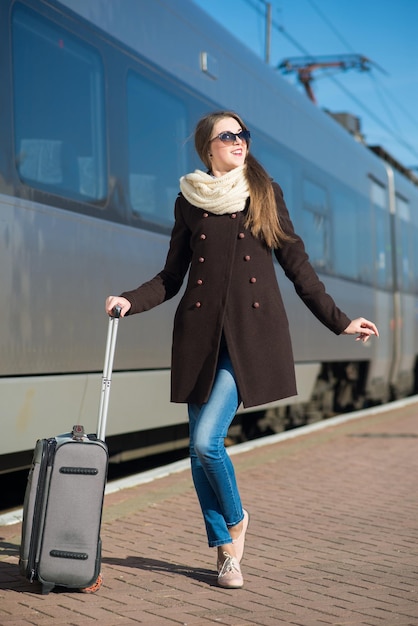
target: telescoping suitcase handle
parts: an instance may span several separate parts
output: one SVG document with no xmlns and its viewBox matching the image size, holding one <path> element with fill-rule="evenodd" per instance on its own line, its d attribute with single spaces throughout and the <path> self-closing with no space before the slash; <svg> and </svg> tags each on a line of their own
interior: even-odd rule
<svg viewBox="0 0 418 626">
<path fill-rule="evenodd" d="M 113 310 L 109 320 L 106 347 L 103 372 L 101 393 L 98 418 L 97 433 L 98 439 L 104 441 L 105 439 L 106 426 L 110 392 L 112 372 L 115 350 L 118 326 L 121 310 L 121 306 L 116 306 Z"/>
</svg>

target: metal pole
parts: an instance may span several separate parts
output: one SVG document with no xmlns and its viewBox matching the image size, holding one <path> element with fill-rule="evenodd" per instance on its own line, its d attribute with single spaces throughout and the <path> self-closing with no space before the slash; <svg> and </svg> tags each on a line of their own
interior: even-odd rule
<svg viewBox="0 0 418 626">
<path fill-rule="evenodd" d="M 270 62 L 270 55 L 271 33 L 271 26 L 272 22 L 271 13 L 271 3 L 267 1 L 266 6 L 266 19 L 265 42 L 265 61 L 268 65 Z"/>
</svg>

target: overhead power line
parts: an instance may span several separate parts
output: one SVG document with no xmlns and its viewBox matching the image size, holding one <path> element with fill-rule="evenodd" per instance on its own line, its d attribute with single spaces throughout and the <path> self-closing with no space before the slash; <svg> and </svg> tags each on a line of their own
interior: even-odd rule
<svg viewBox="0 0 418 626">
<path fill-rule="evenodd" d="M 272 16 L 271 9 L 274 3 L 267 0 L 244 0 L 254 11 L 265 20 L 271 22 L 265 28 L 265 59 L 268 64 L 270 61 L 270 41 L 268 41 L 268 34 L 272 28 L 283 37 L 302 55 L 313 58 L 309 51 L 292 35 L 288 31 L 284 26 L 276 21 Z M 382 120 L 350 91 L 329 73 L 325 73 L 325 77 L 331 78 L 337 87 L 374 121 L 380 126 L 400 145 L 408 150 L 416 159 L 418 156 L 417 149 L 399 135 L 399 125 L 395 122 L 395 118 L 388 108 L 387 103 L 383 103 L 381 91 L 378 95 L 383 107 L 390 121 L 390 126 Z M 318 6 L 314 0 L 305 0 L 307 2 L 347 50 L 354 54 L 353 46 L 350 43 L 339 31 L 328 17 Z M 414 125 L 418 127 L 418 122 L 400 103 L 396 101 L 392 94 L 385 90 L 386 96 L 391 99 L 395 105 Z M 374 80 L 377 93 L 377 81 L 370 71 L 369 76 Z M 384 70 L 375 63 L 372 64 L 383 72 Z M 397 128 L 398 132 L 393 131 L 393 127 Z"/>
<path fill-rule="evenodd" d="M 394 116 L 385 102 L 382 97 L 382 92 L 378 92 L 377 84 L 377 80 L 373 73 L 369 72 L 370 79 L 374 82 L 375 89 L 383 108 L 386 112 L 391 124 L 397 129 L 397 133 L 393 129 L 393 127 L 389 126 L 374 113 L 349 90 L 334 78 L 334 82 L 339 88 L 377 123 L 384 128 L 395 141 L 406 149 L 417 158 L 418 154 L 414 146 L 405 140 L 400 133 L 399 127 Z M 351 52 L 353 52 L 353 47 L 341 33 L 337 29 L 328 17 L 319 8 L 314 0 L 306 0 L 322 20 L 328 27 L 342 44 Z M 385 93 L 389 96 L 398 108 L 414 125 L 418 127 L 418 122 L 390 95 L 387 90 Z M 372 63 L 381 71 L 386 73 L 378 64 Z M 283 28 L 279 30 L 283 35 Z M 260 2 L 265 2 L 265 0 L 260 0 Z M 299 44 L 296 48 L 300 49 Z"/>
<path fill-rule="evenodd" d="M 413 154 L 414 154 L 415 158 L 418 158 L 418 152 L 411 144 L 407 142 L 401 137 L 394 133 L 393 129 L 389 126 L 382 120 L 362 102 L 355 96 L 343 85 L 334 77 L 331 77 L 331 80 L 337 84 L 341 90 L 363 110 L 372 119 L 377 123 L 394 139 L 401 145 Z"/>
<path fill-rule="evenodd" d="M 307 0 L 308 2 L 335 35 L 346 48 L 353 53 L 355 52 L 351 45 L 339 32 L 332 23 L 329 19 L 319 8 L 313 0 Z"/>
</svg>

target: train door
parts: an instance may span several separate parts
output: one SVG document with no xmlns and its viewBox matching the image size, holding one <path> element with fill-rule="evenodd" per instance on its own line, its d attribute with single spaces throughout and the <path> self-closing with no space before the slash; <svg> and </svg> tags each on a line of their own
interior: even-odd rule
<svg viewBox="0 0 418 626">
<path fill-rule="evenodd" d="M 374 276 L 375 309 L 376 313 L 375 321 L 380 333 L 380 338 L 374 345 L 374 354 L 369 372 L 368 383 L 368 395 L 373 399 L 386 401 L 389 399 L 390 381 L 394 336 L 394 312 L 392 292 L 393 283 L 392 253 L 389 203 L 387 187 L 374 179 L 370 178 L 370 197 L 373 220 Z"/>
<path fill-rule="evenodd" d="M 395 211 L 393 223 L 394 227 L 394 247 L 396 251 L 395 262 L 395 268 L 396 274 L 395 279 L 394 302 L 397 326 L 395 332 L 395 351 L 391 377 L 391 384 L 395 397 L 402 397 L 412 393 L 414 382 L 414 364 L 415 360 L 417 335 L 415 320 L 414 270 L 414 244 L 415 226 L 411 218 L 411 208 L 408 200 L 397 191 L 394 195 L 394 207 Z"/>
</svg>

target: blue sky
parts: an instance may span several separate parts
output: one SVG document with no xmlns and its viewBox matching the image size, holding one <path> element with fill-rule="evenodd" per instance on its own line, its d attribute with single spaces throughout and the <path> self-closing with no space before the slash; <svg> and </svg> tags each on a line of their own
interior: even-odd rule
<svg viewBox="0 0 418 626">
<path fill-rule="evenodd" d="M 368 145 L 381 145 L 405 166 L 418 169 L 418 0 L 270 0 L 273 24 L 271 33 L 270 64 L 273 68 L 286 58 L 303 56 L 361 54 L 371 60 L 371 72 L 361 72 L 356 69 L 329 73 L 333 70 L 320 70 L 314 73 L 313 87 L 319 107 L 336 112 L 348 112 L 360 118 L 362 132 Z M 219 21 L 261 58 L 265 59 L 265 24 L 263 0 L 194 0 L 198 5 Z M 302 91 L 294 73 L 284 77 Z"/>
</svg>

